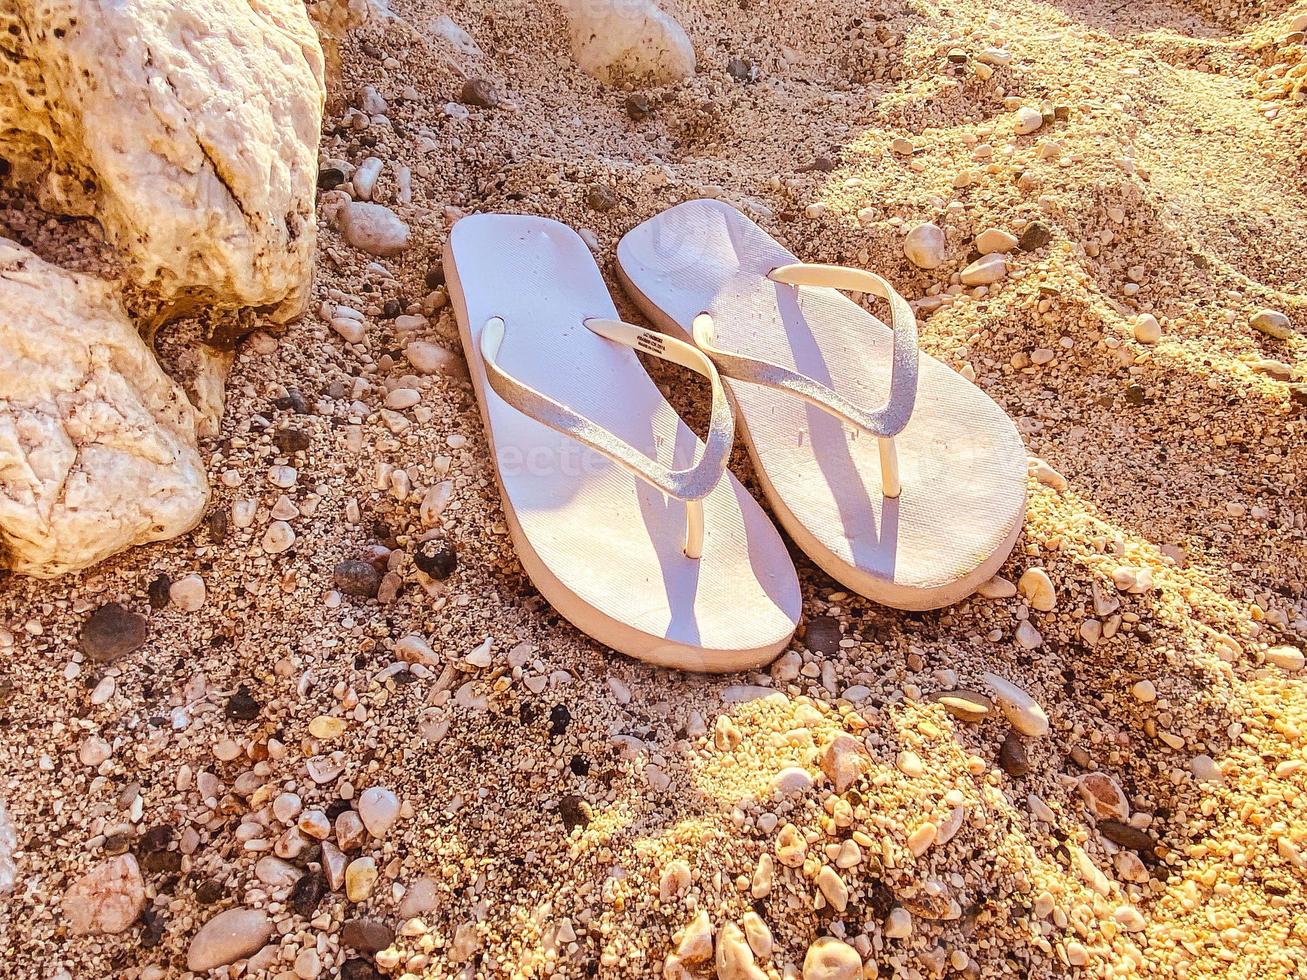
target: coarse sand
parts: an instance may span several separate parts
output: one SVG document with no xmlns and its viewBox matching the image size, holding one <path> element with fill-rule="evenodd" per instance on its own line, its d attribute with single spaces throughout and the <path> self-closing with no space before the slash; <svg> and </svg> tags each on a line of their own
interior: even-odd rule
<svg viewBox="0 0 1307 980">
<path fill-rule="evenodd" d="M 215 498 L 196 531 L 56 581 L 0 581 L 0 794 L 16 843 L 17 884 L 0 910 L 0 977 L 151 980 L 187 976 L 187 950 L 203 922 L 232 907 L 266 911 L 272 944 L 226 977 L 712 977 L 702 954 L 704 924 L 738 956 L 742 924 L 765 977 L 798 977 L 817 937 L 841 938 L 863 957 L 865 976 L 1302 977 L 1307 949 L 1307 699 L 1300 668 L 1307 621 L 1307 47 L 1290 25 L 1307 7 L 1282 0 L 873 0 L 869 3 L 689 0 L 665 3 L 694 41 L 699 73 L 686 84 L 628 91 L 602 86 L 573 65 L 563 9 L 543 0 L 399 0 L 344 39 L 323 138 L 324 178 L 376 156 L 384 165 L 372 196 L 412 226 L 412 244 L 396 258 L 375 261 L 342 242 L 330 219 L 345 193 L 326 187 L 314 309 L 282 333 L 254 332 L 236 351 L 220 433 L 203 441 Z M 943 612 L 901 614 L 843 592 L 796 552 L 806 602 L 800 635 L 769 673 L 718 678 L 673 674 L 605 653 L 549 610 L 514 559 L 438 263 L 451 221 L 470 211 L 527 211 L 585 229 L 624 317 L 637 318 L 612 273 L 623 232 L 674 203 L 707 195 L 735 203 L 805 260 L 869 267 L 915 303 L 924 350 L 973 378 L 1016 420 L 1032 458 L 1029 517 L 1001 582 Z M 74 936 L 69 886 L 114 856 L 133 854 L 144 881 L 145 910 L 120 934 Z M 58 225 L 12 194 L 0 210 L 4 232 L 49 252 L 55 230 L 85 237 L 68 264 L 95 270 L 110 261 L 83 222 Z M 113 661 L 90 659 L 80 636 L 91 612 L 111 602 L 149 619 L 145 644 Z M 993 228 L 1016 237 L 996 283 L 963 285 L 977 235 Z M 707 391 L 681 372 L 650 368 L 702 433 Z M 924 222 L 943 230 L 941 263 L 921 269 L 904 257 L 904 235 Z M 467 79 L 490 81 L 498 106 L 461 104 Z M 1264 308 L 1289 318 L 1277 338 L 1251 325 Z M 477 46 L 451 44 L 445 15 Z M 756 489 L 743 451 L 734 469 Z"/>
</svg>

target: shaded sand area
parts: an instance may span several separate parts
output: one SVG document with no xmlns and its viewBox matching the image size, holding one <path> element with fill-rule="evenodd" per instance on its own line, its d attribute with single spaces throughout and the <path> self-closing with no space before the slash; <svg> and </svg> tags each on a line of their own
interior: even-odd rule
<svg viewBox="0 0 1307 980">
<path fill-rule="evenodd" d="M 714 976 L 695 961 L 705 927 L 735 950 L 746 926 L 763 976 L 798 976 L 813 941 L 835 936 L 859 951 L 866 976 L 1301 976 L 1307 954 L 1307 700 L 1301 667 L 1307 620 L 1307 46 L 1288 29 L 1302 3 L 1138 0 L 878 0 L 870 5 L 692 0 L 669 4 L 694 40 L 699 74 L 687 84 L 631 94 L 602 86 L 574 67 L 561 10 L 536 0 L 400 0 L 346 39 L 322 145 L 323 161 L 384 161 L 374 194 L 414 228 L 411 247 L 381 265 L 345 244 L 326 219 L 340 195 L 326 190 L 314 312 L 279 335 L 257 332 L 237 350 L 221 434 L 201 443 L 215 492 L 209 518 L 193 533 L 51 583 L 11 577 L 0 584 L 0 790 L 16 840 L 17 887 L 0 912 L 0 977 L 180 978 L 199 927 L 227 908 L 250 908 L 254 961 L 216 976 L 621 977 L 671 976 Z M 438 265 L 450 223 L 468 211 L 528 211 L 586 228 L 624 316 L 636 318 L 611 269 L 620 234 L 665 207 L 700 195 L 732 201 L 808 261 L 862 265 L 887 277 L 917 306 L 924 349 L 973 378 L 1016 419 L 1033 459 L 1028 518 L 1002 582 L 947 611 L 905 615 L 847 594 L 796 553 L 807 604 L 799 638 L 769 673 L 719 678 L 676 675 L 604 653 L 549 610 L 512 553 Z M 74 881 L 112 856 L 131 854 L 145 882 L 144 913 L 120 935 L 73 937 L 60 899 Z M 1021 737 L 983 696 L 951 710 L 935 696 L 960 689 L 992 697 L 987 671 L 1028 691 L 1051 722 L 1046 736 Z M 109 602 L 146 620 L 145 643 L 118 659 L 86 657 L 83 624 Z M 959 274 L 988 228 L 1022 238 L 998 283 L 963 287 Z M 922 270 L 903 257 L 904 234 L 925 221 L 944 230 L 942 265 Z M 678 372 L 656 374 L 701 432 L 708 396 Z M 467 78 L 493 83 L 497 107 L 460 104 Z M 1287 315 L 1283 340 L 1252 327 L 1263 308 Z M 1036 132 L 1015 135 L 1019 108 L 1049 111 Z M 362 327 L 328 325 L 338 304 L 363 313 Z M 446 14 L 476 46 L 450 43 Z M 384 102 L 360 113 L 368 85 Z"/>
</svg>

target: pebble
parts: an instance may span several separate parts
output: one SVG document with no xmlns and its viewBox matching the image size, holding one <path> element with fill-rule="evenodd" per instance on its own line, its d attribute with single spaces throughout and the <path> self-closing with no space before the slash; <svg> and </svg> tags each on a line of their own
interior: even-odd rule
<svg viewBox="0 0 1307 980">
<path fill-rule="evenodd" d="M 1013 129 L 1019 135 L 1026 135 L 1036 132 L 1044 125 L 1044 117 L 1038 109 L 1026 105 L 1017 110 Z"/>
<path fill-rule="evenodd" d="M 100 766 L 111 756 L 112 752 L 110 745 L 100 737 L 90 736 L 81 745 L 78 752 L 79 760 L 83 765 L 93 768 Z"/>
<path fill-rule="evenodd" d="M 148 624 L 146 618 L 112 601 L 96 609 L 83 625 L 79 637 L 79 644 L 83 652 L 93 661 L 99 663 L 111 663 L 133 652 L 145 643 L 148 636 Z"/>
<path fill-rule="evenodd" d="M 615 192 L 605 184 L 593 184 L 586 188 L 585 199 L 587 207 L 596 212 L 603 213 L 610 211 L 617 207 L 620 202 Z"/>
<path fill-rule="evenodd" d="M 828 865 L 823 865 L 816 876 L 816 883 L 821 893 L 832 908 L 841 913 L 847 908 L 849 897 L 848 887 L 836 871 Z"/>
<path fill-rule="evenodd" d="M 1029 620 L 1022 620 L 1018 626 L 1015 635 L 1018 644 L 1024 648 L 1030 650 L 1036 649 L 1042 645 L 1042 636 Z"/>
<path fill-rule="evenodd" d="M 381 575 L 371 563 L 358 560 L 346 560 L 337 564 L 333 570 L 333 585 L 342 593 L 361 598 L 375 598 L 380 585 Z"/>
<path fill-rule="evenodd" d="M 200 973 L 247 958 L 267 944 L 273 935 L 273 923 L 264 911 L 245 908 L 233 908 L 218 914 L 203 925 L 192 940 L 187 951 L 187 968 L 193 972 Z"/>
<path fill-rule="evenodd" d="M 1048 486 L 1060 492 L 1066 490 L 1069 484 L 1066 478 L 1052 466 L 1042 459 L 1035 457 L 1029 461 L 1029 471 L 1041 485 Z"/>
<path fill-rule="evenodd" d="M 419 507 L 419 516 L 424 525 L 434 525 L 450 502 L 453 495 L 453 481 L 444 480 L 429 489 L 423 497 Z"/>
<path fill-rule="evenodd" d="M 270 513 L 274 521 L 288 521 L 300 516 L 300 510 L 287 495 L 281 493 L 273 506 Z"/>
<path fill-rule="evenodd" d="M 654 111 L 653 105 L 644 93 L 633 93 L 626 98 L 624 106 L 629 118 L 637 122 L 642 121 L 651 115 Z"/>
<path fill-rule="evenodd" d="M 1296 672 L 1303 670 L 1305 662 L 1304 651 L 1292 646 L 1284 645 L 1268 649 L 1265 656 L 1266 662 L 1287 671 Z"/>
<path fill-rule="evenodd" d="M 463 373 L 464 363 L 460 357 L 451 351 L 439 345 L 427 341 L 413 340 L 404 349 L 405 356 L 414 369 L 425 375 L 439 374 L 447 376 L 452 376 Z"/>
<path fill-rule="evenodd" d="M 1129 933 L 1140 932 L 1144 930 L 1147 924 L 1142 914 L 1133 905 L 1122 905 L 1116 909 L 1113 915 L 1114 921 L 1125 931 Z"/>
<path fill-rule="evenodd" d="M 913 929 L 913 923 L 911 915 L 906 909 L 901 906 L 897 906 L 890 911 L 885 923 L 884 930 L 885 938 L 896 939 L 902 939 L 911 936 Z"/>
<path fill-rule="evenodd" d="M 772 954 L 774 946 L 774 939 L 770 929 L 758 913 L 753 910 L 742 915 L 741 922 L 747 942 L 755 955 L 764 960 L 769 959 Z"/>
<path fill-rule="evenodd" d="M 940 704 L 953 716 L 967 722 L 978 723 L 984 720 L 993 710 L 993 702 L 986 696 L 975 691 L 959 689 L 935 694 L 932 699 Z"/>
<path fill-rule="evenodd" d="M 348 860 L 342 851 L 331 842 L 324 840 L 321 845 L 322 868 L 328 885 L 332 891 L 339 891 L 345 884 Z"/>
<path fill-rule="evenodd" d="M 459 99 L 461 104 L 484 108 L 496 108 L 500 103 L 500 97 L 494 84 L 485 78 L 471 78 L 466 81 L 460 90 Z"/>
<path fill-rule="evenodd" d="M 350 809 L 346 809 L 338 814 L 334 825 L 336 842 L 337 846 L 344 852 L 351 852 L 359 849 L 365 841 L 367 832 L 362 820 L 357 811 Z"/>
<path fill-rule="evenodd" d="M 924 764 L 918 754 L 910 750 L 902 750 L 896 757 L 896 766 L 902 773 L 910 778 L 918 778 L 924 774 L 925 770 Z"/>
<path fill-rule="evenodd" d="M 301 980 L 316 980 L 321 970 L 321 960 L 316 948 L 309 947 L 301 950 L 296 957 L 293 964 L 294 975 Z"/>
<path fill-rule="evenodd" d="M 383 922 L 373 919 L 356 918 L 345 921 L 340 932 L 340 941 L 343 946 L 372 954 L 390 946 L 395 937 L 394 931 Z"/>
<path fill-rule="evenodd" d="M 977 56 L 976 60 L 982 63 L 997 67 L 1002 67 L 1011 63 L 1013 56 L 1011 52 L 1001 47 L 990 47 L 985 49 Z"/>
<path fill-rule="evenodd" d="M 812 652 L 829 656 L 837 653 L 842 635 L 841 629 L 837 620 L 829 616 L 819 616 L 809 621 L 804 632 L 804 644 Z"/>
<path fill-rule="evenodd" d="M 914 227 L 903 240 L 903 253 L 916 267 L 924 269 L 936 269 L 946 260 L 946 241 L 944 231 L 933 223 L 923 223 Z"/>
<path fill-rule="evenodd" d="M 296 485 L 298 478 L 298 473 L 295 467 L 284 465 L 274 465 L 268 469 L 267 478 L 272 485 L 284 489 L 290 489 Z"/>
<path fill-rule="evenodd" d="M 985 682 L 995 694 L 1000 706 L 1012 727 L 1022 734 L 1031 737 L 1041 737 L 1047 734 L 1049 727 L 1049 720 L 1041 706 L 1023 690 L 1005 679 L 987 671 L 983 676 Z"/>
<path fill-rule="evenodd" d="M 1134 683 L 1131 688 L 1131 693 L 1135 700 L 1141 703 L 1151 703 L 1157 701 L 1157 693 L 1156 688 L 1152 681 L 1145 679 Z"/>
<path fill-rule="evenodd" d="M 111 676 L 105 676 L 99 681 L 91 692 L 89 700 L 92 705 L 103 705 L 113 698 L 116 691 L 116 679 Z"/>
<path fill-rule="evenodd" d="M 390 209 L 380 204 L 351 201 L 339 210 L 337 220 L 342 238 L 351 246 L 369 254 L 384 257 L 397 255 L 407 248 L 410 238 L 410 228 Z"/>
<path fill-rule="evenodd" d="M 1224 782 L 1224 776 L 1216 762 L 1210 755 L 1200 754 L 1192 759 L 1190 763 L 1190 770 L 1194 777 L 1200 781 L 1207 782 Z"/>
<path fill-rule="evenodd" d="M 1254 314 L 1250 321 L 1253 328 L 1257 331 L 1265 335 L 1278 340 L 1288 340 L 1293 334 L 1293 327 L 1292 322 L 1286 314 L 1275 310 L 1263 309 Z"/>
<path fill-rule="evenodd" d="M 401 805 L 399 799 L 391 790 L 381 787 L 372 787 L 362 793 L 358 802 L 358 812 L 367 831 L 375 838 L 384 838 L 400 817 Z"/>
<path fill-rule="evenodd" d="M 484 641 L 472 650 L 463 658 L 463 662 L 468 666 L 478 669 L 486 669 L 493 665 L 493 641 L 492 637 L 487 637 Z"/>
<path fill-rule="evenodd" d="M 1096 827 L 1104 837 L 1120 846 L 1146 854 L 1152 854 L 1156 848 L 1156 842 L 1150 834 L 1123 821 L 1110 819 L 1097 821 Z"/>
<path fill-rule="evenodd" d="M 295 821 L 302 809 L 302 800 L 298 795 L 292 792 L 283 792 L 274 799 L 272 806 L 272 811 L 275 818 L 281 822 L 288 825 Z"/>
<path fill-rule="evenodd" d="M 237 689 L 228 699 L 224 709 L 225 716 L 230 720 L 245 721 L 250 721 L 258 718 L 262 707 L 259 701 L 252 696 L 247 685 L 241 684 Z"/>
<path fill-rule="evenodd" d="M 280 554 L 290 549 L 296 541 L 296 535 L 291 525 L 284 520 L 275 520 L 269 525 L 261 539 L 261 547 L 266 554 Z"/>
<path fill-rule="evenodd" d="M 1018 583 L 1018 589 L 1029 601 L 1032 608 L 1044 612 L 1052 611 L 1056 606 L 1056 594 L 1052 581 L 1044 569 L 1036 567 L 1027 570 L 1021 577 Z"/>
<path fill-rule="evenodd" d="M 173 605 L 185 612 L 193 612 L 202 608 L 205 603 L 207 594 L 204 580 L 199 574 L 191 573 L 173 582 L 169 588 L 169 596 Z"/>
<path fill-rule="evenodd" d="M 910 156 L 914 154 L 915 148 L 912 142 L 902 137 L 897 137 L 891 141 L 890 148 L 891 152 L 897 155 L 906 156 Z"/>
<path fill-rule="evenodd" d="M 843 793 L 871 768 L 871 761 L 860 741 L 847 734 L 840 733 L 828 744 L 822 753 L 820 760 L 821 769 L 831 781 L 837 793 Z"/>
<path fill-rule="evenodd" d="M 938 825 L 935 837 L 935 843 L 942 845 L 950 842 L 962 827 L 968 813 L 964 806 L 957 805 L 950 811 L 948 816 Z"/>
<path fill-rule="evenodd" d="M 1105 773 L 1093 772 L 1081 776 L 1077 781 L 1077 790 L 1097 819 L 1104 820 L 1113 819 L 1123 821 L 1129 817 L 1130 807 L 1123 790 L 1115 779 Z"/>
<path fill-rule="evenodd" d="M 850 945 L 832 936 L 825 936 L 818 939 L 810 945 L 805 955 L 802 970 L 802 980 L 860 980 L 863 976 L 863 965 L 859 953 Z"/>
<path fill-rule="evenodd" d="M 659 899 L 663 902 L 667 902 L 688 890 L 691 882 L 691 873 L 689 865 L 685 860 L 677 859 L 669 862 L 661 872 L 659 883 Z"/>
<path fill-rule="evenodd" d="M 805 769 L 798 767 L 787 767 L 779 772 L 772 781 L 771 786 L 772 791 L 783 796 L 796 796 L 804 793 L 811 789 L 813 782 L 811 774 Z"/>
<path fill-rule="evenodd" d="M 1134 319 L 1132 330 L 1135 340 L 1143 344 L 1156 344 L 1162 337 L 1161 325 L 1154 315 L 1145 313 L 1138 316 Z"/>
<path fill-rule="evenodd" d="M 684 929 L 675 953 L 684 964 L 691 965 L 707 962 L 713 956 L 713 934 L 712 925 L 707 910 L 701 908 Z"/>
<path fill-rule="evenodd" d="M 1000 746 L 999 755 L 999 763 L 1004 772 L 1015 778 L 1022 778 L 1031 771 L 1031 767 L 1025 746 L 1017 732 L 1013 730 L 1009 730 Z"/>
<path fill-rule="evenodd" d="M 975 249 L 983 255 L 1010 252 L 1017 247 L 1018 243 L 1017 237 L 1003 230 L 990 228 L 984 231 L 975 239 Z"/>
<path fill-rule="evenodd" d="M 393 410 L 405 410 L 419 404 L 421 400 L 421 394 L 417 389 L 400 387 L 389 391 L 385 398 L 385 406 Z"/>
<path fill-rule="evenodd" d="M 1006 260 L 1000 253 L 992 253 L 981 258 L 962 269 L 961 278 L 963 284 L 972 286 L 992 284 L 1005 278 L 1007 274 Z"/>
<path fill-rule="evenodd" d="M 134 923 L 144 909 L 146 902 L 145 886 L 137 860 L 132 854 L 123 854 L 104 861 L 69 886 L 63 894 L 61 907 L 71 933 L 75 935 L 110 935 L 124 932 Z"/>
<path fill-rule="evenodd" d="M 255 877 L 264 884 L 272 888 L 279 888 L 293 886 L 299 879 L 303 873 L 300 869 L 286 861 L 274 856 L 264 856 L 255 863 Z"/>
<path fill-rule="evenodd" d="M 1113 582 L 1119 591 L 1135 594 L 1145 594 L 1152 591 L 1154 587 L 1154 582 L 1151 571 L 1146 568 L 1137 568 L 1126 566 L 1119 566 L 1112 573 Z"/>
<path fill-rule="evenodd" d="M 909 850 L 914 856 L 919 857 L 929 849 L 936 839 L 938 828 L 935 823 L 927 821 L 914 830 L 907 839 L 907 845 Z"/>
<path fill-rule="evenodd" d="M 384 165 L 382 160 L 376 157 L 368 157 L 359 164 L 354 173 L 352 179 L 354 190 L 354 195 L 358 200 L 368 201 L 372 199 L 375 186 Z"/>
<path fill-rule="evenodd" d="M 304 918 L 309 919 L 315 915 L 318 906 L 328 890 L 328 886 L 325 876 L 320 873 L 308 872 L 301 876 L 292 887 L 288 901 L 292 910 Z"/>
<path fill-rule="evenodd" d="M 313 756 L 306 760 L 305 767 L 307 773 L 313 781 L 319 785 L 325 785 L 335 781 L 344 770 L 344 763 L 340 752 L 330 756 Z"/>
<path fill-rule="evenodd" d="M 778 834 L 775 846 L 776 858 L 781 864 L 787 867 L 796 868 L 802 865 L 807 853 L 807 846 L 805 838 L 793 824 L 786 824 Z"/>
<path fill-rule="evenodd" d="M 764 898 L 771 893 L 774 880 L 774 860 L 770 854 L 762 853 L 759 858 L 750 882 L 750 894 L 756 899 Z"/>
<path fill-rule="evenodd" d="M 424 876 L 415 880 L 405 893 L 399 908 L 400 917 L 407 919 L 436 909 L 439 903 L 439 889 L 435 880 Z"/>
<path fill-rule="evenodd" d="M 359 903 L 367 900 L 371 895 L 379 876 L 376 863 L 373 858 L 364 856 L 351 861 L 345 870 L 344 879 L 346 897 L 352 902 Z"/>
<path fill-rule="evenodd" d="M 395 650 L 396 656 L 405 663 L 420 663 L 429 666 L 434 665 L 439 662 L 435 653 L 423 636 L 411 634 L 396 641 Z"/>
<path fill-rule="evenodd" d="M 1028 252 L 1035 251 L 1045 246 L 1051 241 L 1052 235 L 1051 229 L 1041 221 L 1032 221 L 1025 227 L 1017 245 L 1021 251 Z"/>
<path fill-rule="evenodd" d="M 340 718 L 328 715 L 317 715 L 309 722 L 308 729 L 310 735 L 314 738 L 325 741 L 338 737 L 346 731 L 346 722 Z"/>
</svg>

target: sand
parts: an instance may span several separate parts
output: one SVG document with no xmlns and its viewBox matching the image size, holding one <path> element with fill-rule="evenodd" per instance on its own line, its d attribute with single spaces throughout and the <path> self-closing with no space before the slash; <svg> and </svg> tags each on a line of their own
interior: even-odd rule
<svg viewBox="0 0 1307 980">
<path fill-rule="evenodd" d="M 17 885 L 0 913 L 0 977 L 181 978 L 198 927 L 226 908 L 264 909 L 274 937 L 244 976 L 658 977 L 696 915 L 721 938 L 753 911 L 775 938 L 757 965 L 768 977 L 799 976 L 810 944 L 832 935 L 862 954 L 865 976 L 1297 976 L 1307 955 L 1307 695 L 1293 655 L 1307 640 L 1307 179 L 1307 45 L 1284 41 L 1298 3 L 891 0 L 870 5 L 689 0 L 670 5 L 694 39 L 700 72 L 687 84 L 645 92 L 653 112 L 633 121 L 625 92 L 602 87 L 571 64 L 562 11 L 538 0 L 394 0 L 395 20 L 374 19 L 346 40 L 322 157 L 386 162 L 374 196 L 412 225 L 412 245 L 380 268 L 324 226 L 313 312 L 281 334 L 256 332 L 236 352 L 220 434 L 202 444 L 215 490 L 210 517 L 189 537 L 136 550 L 67 579 L 0 581 L 0 792 L 16 837 Z M 1054 593 L 1049 612 L 1000 584 L 946 611 L 904 615 L 845 593 L 798 554 L 806 627 L 771 672 L 722 679 L 670 674 L 603 652 L 549 610 L 511 550 L 474 401 L 457 368 L 421 376 L 402 355 L 413 338 L 457 350 L 455 324 L 433 269 L 452 220 L 470 211 L 525 211 L 586 228 L 624 316 L 636 317 L 611 271 L 619 235 L 668 205 L 714 195 L 741 206 L 806 260 L 868 267 L 917 304 L 923 348 L 974 379 L 1016 419 L 1033 459 L 1028 519 L 1004 579 L 1042 568 Z M 402 800 L 398 821 L 380 838 L 345 823 L 346 858 L 375 862 L 375 887 L 328 890 L 308 913 L 301 871 L 316 879 L 324 856 L 285 793 L 334 820 L 374 786 Z M 124 852 L 143 868 L 145 912 L 121 934 L 74 936 L 60 898 L 77 878 Z M 997 705 L 977 723 L 950 714 L 933 696 L 960 688 L 990 695 L 986 671 L 1027 691 L 1050 721 L 1047 736 L 1017 738 Z M 77 638 L 90 612 L 113 601 L 149 618 L 146 645 L 108 665 L 86 659 Z M 1006 277 L 988 287 L 959 284 L 977 235 L 993 227 L 1020 237 L 1038 220 L 1048 244 L 1008 255 Z M 335 592 L 333 569 L 348 558 L 390 569 L 378 602 Z M 945 230 L 945 263 L 920 270 L 903 256 L 903 236 L 925 221 Z M 851 735 L 860 775 L 839 794 L 820 764 L 837 733 Z M 703 427 L 707 395 L 680 373 L 652 368 L 689 420 Z M 366 315 L 365 339 L 351 346 L 322 318 L 340 302 Z M 494 82 L 502 105 L 446 109 L 470 76 Z M 0 218 L 40 244 L 53 226 L 12 199 Z M 386 98 L 389 122 L 348 122 L 365 84 Z M 442 13 L 469 32 L 483 54 L 460 53 L 432 30 Z M 443 544 L 457 553 L 453 574 L 433 580 L 413 564 Z M 1252 329 L 1264 307 L 1289 316 L 1287 340 Z M 1014 135 L 1020 107 L 1050 110 L 1036 133 Z M 396 166 L 411 168 L 412 203 L 397 203 Z M 415 407 L 384 408 L 394 388 L 420 392 Z M 1135 340 L 1142 313 L 1156 317 L 1160 340 Z M 1010 51 L 1010 65 L 978 67 L 988 47 Z M 733 57 L 756 69 L 754 82 L 727 73 Z M 257 863 L 277 849 L 291 868 Z M 1037 575 L 1025 590 L 1049 605 Z"/>
</svg>

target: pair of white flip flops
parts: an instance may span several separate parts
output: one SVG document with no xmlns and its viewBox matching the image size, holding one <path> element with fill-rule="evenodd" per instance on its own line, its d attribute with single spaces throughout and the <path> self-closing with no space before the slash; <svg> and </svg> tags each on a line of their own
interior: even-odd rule
<svg viewBox="0 0 1307 980">
<path fill-rule="evenodd" d="M 787 646 L 800 618 L 798 577 L 782 539 L 762 508 L 726 468 L 735 432 L 745 441 L 767 501 L 792 540 L 839 583 L 885 605 L 918 610 L 945 606 L 970 594 L 997 571 L 1016 543 L 1026 508 L 1026 456 L 1020 437 L 1004 412 L 973 384 L 917 349 L 915 320 L 908 304 L 879 276 L 855 269 L 804 264 L 738 210 L 716 200 L 681 203 L 629 232 L 618 246 L 619 275 L 627 293 L 660 332 L 621 322 L 590 250 L 574 231 L 553 220 L 522 215 L 474 214 L 454 225 L 445 254 L 445 270 L 490 444 L 511 537 L 528 575 L 553 606 L 576 626 L 614 650 L 661 665 L 697 671 L 733 671 L 764 665 Z M 666 401 L 635 355 L 637 350 L 677 363 L 709 378 L 713 400 L 707 442 L 701 441 Z M 837 290 L 869 292 L 889 302 L 892 330 Z"/>
</svg>

